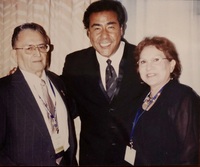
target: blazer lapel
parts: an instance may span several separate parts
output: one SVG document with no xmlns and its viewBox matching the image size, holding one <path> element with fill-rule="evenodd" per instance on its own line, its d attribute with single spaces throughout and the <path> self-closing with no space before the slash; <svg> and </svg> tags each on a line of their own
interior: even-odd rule
<svg viewBox="0 0 200 167">
<path fill-rule="evenodd" d="M 87 63 L 87 69 L 85 69 L 84 79 L 85 81 L 83 82 L 87 83 L 87 88 L 88 86 L 91 90 L 95 90 L 94 92 L 95 94 L 100 96 L 100 99 L 102 96 L 104 100 L 106 97 L 106 101 L 109 101 L 109 98 L 103 85 L 101 78 L 99 62 L 98 63 L 97 57 L 95 51 L 93 47 L 91 47 L 87 54 L 87 60 L 85 60 Z"/>
<path fill-rule="evenodd" d="M 126 59 L 126 55 L 129 53 L 125 53 L 126 51 L 126 46 L 127 46 L 125 42 L 125 45 L 123 55 L 119 65 L 119 74 L 117 80 L 117 87 L 114 95 L 112 99 L 113 100 L 119 93 L 121 87 L 121 83 L 124 76 L 124 67 Z"/>
<path fill-rule="evenodd" d="M 32 121 L 35 127 L 37 127 L 38 131 L 40 131 L 42 135 L 43 133 L 44 138 L 50 138 L 50 136 L 48 132 L 48 130 L 44 121 L 42 114 L 38 105 L 24 77 L 19 69 L 13 74 L 13 78 L 12 83 L 14 87 L 15 94 L 19 97 L 17 97 L 17 103 L 22 106 L 21 107 L 24 112 L 27 112 L 23 114 L 25 114 L 29 115 L 30 121 Z M 49 141 L 48 139 L 47 141 Z"/>
<path fill-rule="evenodd" d="M 125 42 L 125 46 L 123 54 L 122 59 L 120 62 L 119 73 L 119 75 L 117 79 L 117 87 L 115 93 L 111 99 L 108 96 L 106 91 L 104 87 L 101 79 L 99 63 L 98 62 L 95 51 L 94 49 L 90 51 L 92 52 L 88 54 L 93 56 L 91 58 L 92 60 L 93 66 L 90 70 L 94 72 L 93 76 L 95 76 L 95 82 L 98 82 L 98 84 L 100 88 L 101 91 L 107 100 L 107 101 L 111 103 L 119 93 L 121 84 L 124 74 L 124 65 L 126 61 L 126 55 L 129 53 L 126 53 L 127 47 L 126 49 L 127 45 Z"/>
<path fill-rule="evenodd" d="M 57 92 L 58 91 L 66 106 L 68 117 L 68 122 L 69 138 L 69 142 L 70 146 L 71 150 L 70 148 L 71 151 L 75 149 L 76 145 L 76 140 L 75 136 L 76 136 L 75 132 L 75 128 L 73 122 L 72 123 L 71 113 L 69 113 L 71 108 L 70 109 L 70 105 L 74 105 L 69 103 L 72 103 L 71 99 L 70 99 L 66 93 L 67 93 L 65 89 L 64 84 L 62 80 L 61 79 L 59 83 L 59 79 L 57 77 L 55 78 L 53 74 L 52 76 L 52 73 L 48 71 L 46 71 L 46 73 L 49 78 L 53 84 L 56 88 Z"/>
<path fill-rule="evenodd" d="M 126 61 L 128 53 L 127 51 L 128 47 L 127 49 L 127 44 L 125 41 L 125 45 L 122 58 L 119 65 L 119 74 L 117 80 L 117 85 L 116 90 L 114 94 L 110 100 L 109 97 L 107 96 L 109 101 L 110 101 L 110 104 L 113 100 L 114 102 L 114 100 L 119 93 L 121 86 L 122 81 L 124 76 L 124 68 Z M 107 93 L 105 94 L 107 95 Z"/>
</svg>

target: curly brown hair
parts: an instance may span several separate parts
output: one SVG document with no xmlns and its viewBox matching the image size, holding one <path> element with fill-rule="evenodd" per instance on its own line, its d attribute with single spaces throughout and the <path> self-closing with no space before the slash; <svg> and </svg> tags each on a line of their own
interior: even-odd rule
<svg viewBox="0 0 200 167">
<path fill-rule="evenodd" d="M 178 55 L 178 53 L 174 44 L 168 39 L 164 37 L 155 36 L 153 37 L 145 37 L 136 47 L 134 54 L 135 62 L 137 62 L 139 61 L 140 57 L 140 55 L 143 49 L 148 46 L 154 46 L 159 50 L 163 52 L 166 57 L 169 61 L 174 60 L 175 60 L 176 64 L 174 70 L 171 74 L 171 78 L 176 79 L 178 79 L 180 77 L 181 71 L 181 64 Z M 137 63 L 136 67 L 138 72 L 139 65 L 138 67 L 138 63 Z"/>
</svg>

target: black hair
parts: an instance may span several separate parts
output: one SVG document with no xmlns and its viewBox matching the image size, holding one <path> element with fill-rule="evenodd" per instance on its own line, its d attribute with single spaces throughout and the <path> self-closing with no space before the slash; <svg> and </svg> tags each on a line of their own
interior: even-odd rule
<svg viewBox="0 0 200 167">
<path fill-rule="evenodd" d="M 50 40 L 47 34 L 46 33 L 46 32 L 42 26 L 36 23 L 26 23 L 21 25 L 20 25 L 15 28 L 12 36 L 11 44 L 13 49 L 15 48 L 16 41 L 18 40 L 18 36 L 20 32 L 26 29 L 30 29 L 36 31 L 37 31 L 43 36 L 46 43 L 49 44 L 50 42 Z"/>
<path fill-rule="evenodd" d="M 100 1 L 93 2 L 86 10 L 83 17 L 83 22 L 85 29 L 87 29 L 89 28 L 90 18 L 91 14 L 104 11 L 112 11 L 116 13 L 117 15 L 118 20 L 121 27 L 125 28 L 126 17 L 126 13 L 125 9 L 122 4 L 118 1 L 114 0 L 98 0 Z"/>
</svg>

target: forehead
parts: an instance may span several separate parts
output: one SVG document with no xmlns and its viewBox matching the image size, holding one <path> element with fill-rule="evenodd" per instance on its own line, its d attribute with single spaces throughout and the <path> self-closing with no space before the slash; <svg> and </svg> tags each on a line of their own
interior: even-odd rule
<svg viewBox="0 0 200 167">
<path fill-rule="evenodd" d="M 118 23 L 117 14 L 115 12 L 111 11 L 104 11 L 100 12 L 96 12 L 91 14 L 90 17 L 90 25 L 97 23 L 101 23 L 114 22 Z"/>
<path fill-rule="evenodd" d="M 163 52 L 158 49 L 154 46 L 151 45 L 149 46 L 144 47 L 144 48 L 141 53 L 140 58 L 149 58 L 157 56 L 164 57 L 165 56 Z"/>
<path fill-rule="evenodd" d="M 44 42 L 44 38 L 40 32 L 34 30 L 28 29 L 24 29 L 26 30 L 22 30 L 18 35 L 18 38 L 16 42 L 18 43 L 27 44 L 37 44 L 42 43 Z"/>
</svg>

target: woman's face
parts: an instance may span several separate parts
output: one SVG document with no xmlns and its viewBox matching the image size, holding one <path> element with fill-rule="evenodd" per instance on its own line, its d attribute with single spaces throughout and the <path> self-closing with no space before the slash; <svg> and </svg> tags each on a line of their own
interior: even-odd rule
<svg viewBox="0 0 200 167">
<path fill-rule="evenodd" d="M 141 79 L 146 83 L 152 88 L 158 90 L 166 84 L 170 79 L 170 73 L 173 72 L 176 62 L 173 60 L 169 61 L 166 57 L 164 53 L 156 48 L 155 46 L 145 46 L 140 55 L 139 64 L 139 71 Z"/>
</svg>

